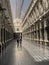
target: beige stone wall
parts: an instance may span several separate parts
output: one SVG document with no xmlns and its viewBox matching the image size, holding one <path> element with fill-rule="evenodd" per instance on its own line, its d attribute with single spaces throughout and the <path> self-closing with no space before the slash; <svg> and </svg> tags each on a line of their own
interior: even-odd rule
<svg viewBox="0 0 49 65">
<path fill-rule="evenodd" d="M 49 37 L 48 33 L 49 31 L 48 32 L 49 27 L 47 26 L 49 26 L 49 22 L 47 25 L 47 23 L 49 20 L 46 19 L 49 19 L 49 0 L 34 0 L 31 4 L 31 5 L 24 18 L 23 21 L 22 28 L 23 26 L 23 37 L 26 39 L 30 39 L 34 41 L 38 41 L 39 43 L 39 40 L 42 45 L 44 42 L 44 46 L 46 42 L 47 43 L 49 44 L 49 39 L 48 41 Z M 46 30 L 47 27 L 48 29 Z"/>
<path fill-rule="evenodd" d="M 0 0 L 0 2 L 2 10 L 0 10 L 0 42 L 1 42 L 1 33 L 2 35 L 2 42 L 3 44 L 6 40 L 4 42 L 4 30 L 5 28 L 5 33 L 6 37 L 5 35 L 6 38 L 8 34 L 8 39 L 7 40 L 11 38 L 12 38 L 13 34 L 13 23 L 11 11 L 10 0 Z M 2 29 L 2 34 L 1 32 Z M 10 35 L 11 33 L 11 37 Z M 1 44 L 1 43 L 0 43 L 0 44 Z"/>
</svg>

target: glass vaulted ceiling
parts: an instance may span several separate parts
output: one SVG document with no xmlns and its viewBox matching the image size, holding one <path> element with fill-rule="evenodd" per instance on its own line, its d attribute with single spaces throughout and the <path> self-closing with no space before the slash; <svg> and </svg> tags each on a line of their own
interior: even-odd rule
<svg viewBox="0 0 49 65">
<path fill-rule="evenodd" d="M 17 26 L 18 28 L 17 23 L 22 24 L 20 23 L 24 17 L 27 10 L 31 2 L 31 0 L 10 0 L 12 12 L 13 17 L 13 21 L 15 29 L 16 29 Z"/>
</svg>

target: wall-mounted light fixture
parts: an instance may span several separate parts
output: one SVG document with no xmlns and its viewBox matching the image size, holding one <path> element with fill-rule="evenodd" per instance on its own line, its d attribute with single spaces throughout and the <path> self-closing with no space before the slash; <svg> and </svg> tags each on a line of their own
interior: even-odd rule
<svg viewBox="0 0 49 65">
<path fill-rule="evenodd" d="M 0 2 L 0 11 L 5 11 L 6 9 L 7 8 L 3 8 Z"/>
<path fill-rule="evenodd" d="M 40 22 L 42 20 L 40 17 Z"/>
<path fill-rule="evenodd" d="M 5 16 L 5 19 L 9 19 L 9 17 Z"/>
</svg>

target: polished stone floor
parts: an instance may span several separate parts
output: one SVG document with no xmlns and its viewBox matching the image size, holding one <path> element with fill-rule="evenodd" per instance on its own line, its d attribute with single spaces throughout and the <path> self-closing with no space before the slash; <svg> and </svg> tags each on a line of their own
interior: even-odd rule
<svg viewBox="0 0 49 65">
<path fill-rule="evenodd" d="M 0 65 L 49 65 L 49 61 L 47 60 L 48 61 L 44 61 L 36 62 L 35 60 L 24 47 L 25 46 L 17 46 L 16 40 L 15 40 L 11 42 L 10 43 L 7 47 L 6 50 L 4 50 L 0 59 Z M 25 42 L 24 41 L 24 43 L 25 43 Z"/>
<path fill-rule="evenodd" d="M 23 43 L 23 46 L 29 53 L 34 59 L 35 61 L 40 62 L 49 60 L 49 46 L 42 45 L 42 43 L 40 44 L 36 42 L 24 40 L 22 41 L 26 43 Z"/>
</svg>

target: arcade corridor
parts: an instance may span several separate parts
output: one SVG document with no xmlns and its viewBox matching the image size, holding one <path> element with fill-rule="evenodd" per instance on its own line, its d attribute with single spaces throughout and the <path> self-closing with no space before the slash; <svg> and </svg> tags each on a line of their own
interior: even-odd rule
<svg viewBox="0 0 49 65">
<path fill-rule="evenodd" d="M 49 65 L 49 0 L 0 0 L 0 65 Z"/>
</svg>

